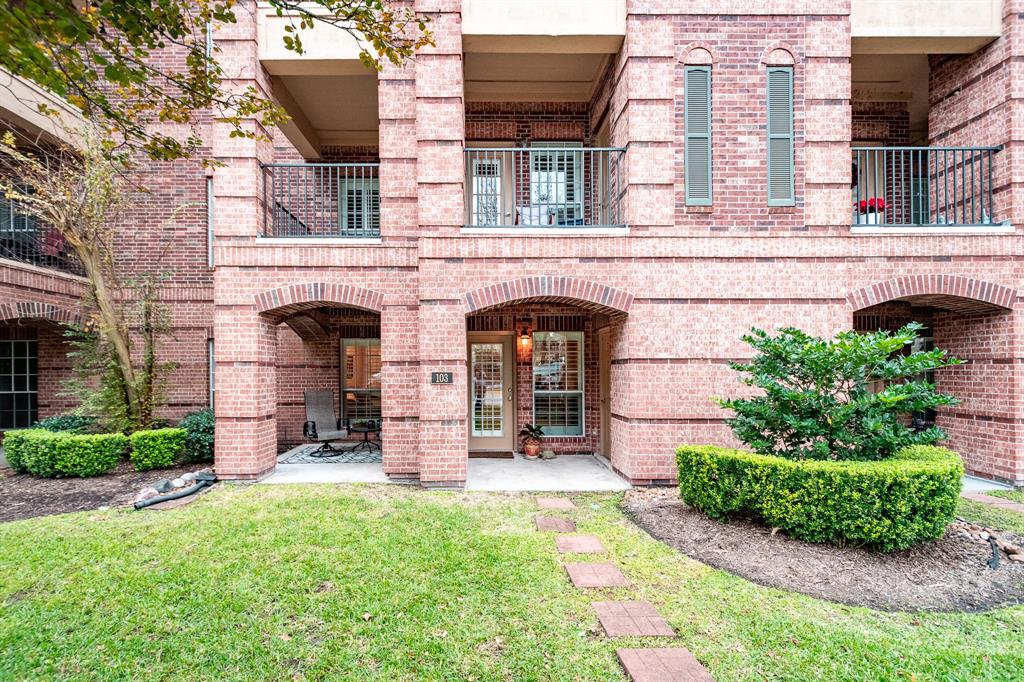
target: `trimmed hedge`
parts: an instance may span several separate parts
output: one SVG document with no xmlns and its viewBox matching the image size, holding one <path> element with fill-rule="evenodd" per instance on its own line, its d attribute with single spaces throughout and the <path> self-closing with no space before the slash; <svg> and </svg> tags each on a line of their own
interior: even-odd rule
<svg viewBox="0 0 1024 682">
<path fill-rule="evenodd" d="M 129 438 L 131 445 L 131 461 L 137 471 L 144 471 L 153 469 L 166 468 L 173 466 L 183 453 L 186 441 L 186 430 L 181 428 L 163 428 L 159 429 L 134 432 Z"/>
<path fill-rule="evenodd" d="M 5 454 L 10 465 L 18 471 L 27 472 L 43 477 L 72 476 L 86 477 L 104 474 L 115 468 L 125 452 L 128 438 L 121 434 L 79 434 L 64 432 L 53 432 L 42 429 L 28 429 L 7 432 L 4 441 Z"/>
<path fill-rule="evenodd" d="M 879 461 L 841 461 L 795 460 L 712 446 L 681 446 L 677 451 L 681 499 L 710 516 L 723 521 L 730 513 L 746 513 L 761 519 L 765 524 L 785 530 L 789 535 L 806 541 L 864 545 L 884 552 L 903 549 L 921 541 L 941 537 L 947 525 L 953 521 L 964 470 L 960 457 L 949 449 L 921 445 L 904 448 L 888 459 Z"/>
</svg>

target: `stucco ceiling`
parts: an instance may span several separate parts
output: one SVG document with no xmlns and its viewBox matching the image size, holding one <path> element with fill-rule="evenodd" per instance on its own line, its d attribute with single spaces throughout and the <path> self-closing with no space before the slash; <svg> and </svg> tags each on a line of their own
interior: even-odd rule
<svg viewBox="0 0 1024 682">
<path fill-rule="evenodd" d="M 378 129 L 378 87 L 376 74 L 352 76 L 280 76 L 280 83 L 284 86 L 323 144 L 337 144 L 358 143 L 368 136 L 375 136 Z"/>
<path fill-rule="evenodd" d="M 588 101 L 595 90 L 609 58 L 607 54 L 553 53 L 465 53 L 464 60 L 465 96 L 467 101 Z"/>
</svg>

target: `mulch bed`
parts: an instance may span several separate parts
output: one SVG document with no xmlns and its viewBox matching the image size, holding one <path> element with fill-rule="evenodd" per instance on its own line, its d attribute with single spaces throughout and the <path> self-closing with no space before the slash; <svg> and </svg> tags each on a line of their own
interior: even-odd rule
<svg viewBox="0 0 1024 682">
<path fill-rule="evenodd" d="M 0 522 L 4 522 L 49 515 L 130 504 L 141 488 L 164 478 L 173 479 L 184 473 L 197 470 L 203 466 L 195 464 L 168 469 L 136 472 L 130 462 L 124 461 L 112 472 L 102 476 L 86 478 L 43 478 L 28 474 L 17 474 L 10 469 L 0 469 Z"/>
<path fill-rule="evenodd" d="M 1007 561 L 1004 555 L 996 571 L 986 565 L 991 555 L 989 547 L 949 531 L 941 540 L 926 542 L 909 549 L 884 555 L 855 547 L 838 547 L 795 540 L 751 521 L 741 519 L 724 523 L 715 521 L 681 502 L 676 488 L 635 489 L 626 493 L 624 506 L 635 522 L 653 537 L 708 565 L 734 573 L 758 584 L 794 591 L 825 600 L 889 611 L 978 611 L 1024 602 L 1024 563 Z M 1000 532 L 1000 536 L 1020 544 L 1020 539 Z"/>
</svg>

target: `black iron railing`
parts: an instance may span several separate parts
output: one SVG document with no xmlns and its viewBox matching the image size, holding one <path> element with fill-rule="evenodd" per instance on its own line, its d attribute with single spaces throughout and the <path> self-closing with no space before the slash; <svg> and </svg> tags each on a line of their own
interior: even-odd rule
<svg viewBox="0 0 1024 682">
<path fill-rule="evenodd" d="M 619 202 L 625 149 L 535 145 L 524 148 L 465 148 L 466 170 L 466 225 L 473 227 L 540 227 L 561 228 L 584 227 L 618 227 L 624 224 Z"/>
<path fill-rule="evenodd" d="M 854 225 L 876 225 L 885 227 L 946 226 L 953 227 L 993 225 L 997 223 L 993 208 L 993 159 L 1001 147 L 864 147 L 852 149 L 854 181 L 852 221 Z"/>
<path fill-rule="evenodd" d="M 263 164 L 264 237 L 302 237 L 316 238 L 335 237 L 372 238 L 380 236 L 380 209 L 379 164 L 302 163 L 298 164 Z"/>
<path fill-rule="evenodd" d="M 68 243 L 57 229 L 38 220 L 23 209 L 16 200 L 8 199 L 0 192 L 0 258 L 6 258 L 38 266 L 55 269 L 77 275 L 84 274 L 81 264 Z"/>
</svg>

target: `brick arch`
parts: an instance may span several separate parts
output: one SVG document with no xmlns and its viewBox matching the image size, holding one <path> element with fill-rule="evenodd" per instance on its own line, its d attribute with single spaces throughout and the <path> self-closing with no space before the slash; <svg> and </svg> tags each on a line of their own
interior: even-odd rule
<svg viewBox="0 0 1024 682">
<path fill-rule="evenodd" d="M 934 307 L 966 312 L 983 312 L 1004 311 L 1013 308 L 1016 300 L 1016 291 L 998 284 L 959 275 L 918 275 L 899 277 L 865 287 L 849 294 L 847 300 L 855 311 L 875 305 L 895 300 L 902 300 Z"/>
<path fill-rule="evenodd" d="M 323 306 L 340 306 L 353 307 L 377 313 L 382 311 L 384 297 L 382 293 L 368 289 L 345 284 L 336 284 L 320 282 L 312 282 L 290 285 L 265 291 L 254 295 L 257 313 L 279 318 L 283 318 L 295 313 Z"/>
<path fill-rule="evenodd" d="M 536 302 L 564 303 L 616 316 L 627 315 L 634 298 L 632 294 L 614 287 L 578 278 L 548 275 L 528 277 L 497 283 L 468 292 L 464 296 L 467 315 L 483 310 L 527 301 Z"/>
<path fill-rule="evenodd" d="M 59 324 L 83 325 L 83 318 L 80 312 L 72 309 L 62 307 L 52 304 L 33 301 L 17 301 L 0 304 L 0 322 L 24 319 L 44 320 Z"/>
</svg>

